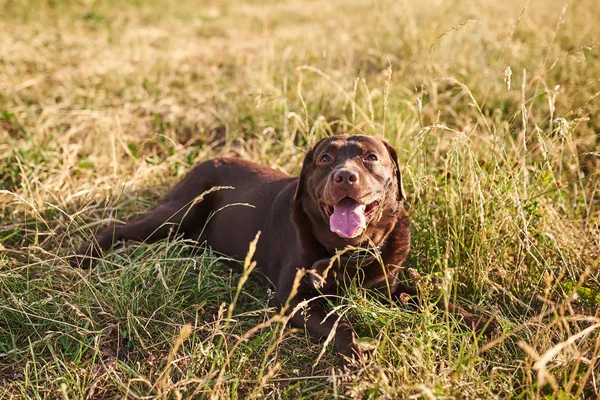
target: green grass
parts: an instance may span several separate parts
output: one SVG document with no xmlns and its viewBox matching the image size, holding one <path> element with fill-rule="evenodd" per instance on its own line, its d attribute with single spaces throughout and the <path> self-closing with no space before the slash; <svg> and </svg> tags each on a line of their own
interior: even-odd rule
<svg viewBox="0 0 600 400">
<path fill-rule="evenodd" d="M 600 32 L 596 2 L 520 1 L 313 1 L 95 1 L 0 0 L 0 371 L 0 398 L 292 398 L 484 398 L 563 399 L 600 397 L 600 111 Z M 247 158 L 293 174 L 299 171 L 304 152 L 320 138 L 335 133 L 360 133 L 383 136 L 399 150 L 412 225 L 412 249 L 407 265 L 422 274 L 421 290 L 427 294 L 438 280 L 443 292 L 471 310 L 496 317 L 504 332 L 489 340 L 462 331 L 453 320 L 425 301 L 418 312 L 400 305 L 388 307 L 353 287 L 339 305 L 361 336 L 376 348 L 353 372 L 339 371 L 340 359 L 324 345 L 283 324 L 275 311 L 268 308 L 269 291 L 252 279 L 237 287 L 245 273 L 228 269 L 217 254 L 176 238 L 152 245 L 130 243 L 116 247 L 94 271 L 72 270 L 67 263 L 72 251 L 112 218 L 125 220 L 146 211 L 197 162 L 223 155 Z"/>
</svg>

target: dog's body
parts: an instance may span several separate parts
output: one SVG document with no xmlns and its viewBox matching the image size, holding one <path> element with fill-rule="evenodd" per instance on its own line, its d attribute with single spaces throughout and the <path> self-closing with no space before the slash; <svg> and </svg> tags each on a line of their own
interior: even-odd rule
<svg viewBox="0 0 600 400">
<path fill-rule="evenodd" d="M 258 230 L 262 232 L 256 248 L 255 259 L 259 268 L 275 286 L 274 306 L 281 307 L 287 303 L 292 325 L 306 328 L 314 337 L 327 336 L 335 328 L 334 347 L 340 353 L 351 358 L 360 354 L 351 325 L 344 319 L 331 312 L 322 297 L 309 301 L 305 312 L 294 312 L 301 302 L 323 295 L 335 295 L 349 280 L 356 279 L 362 287 L 379 291 L 395 302 L 404 293 L 416 295 L 415 289 L 400 282 L 398 275 L 409 250 L 410 234 L 409 221 L 402 208 L 403 192 L 400 171 L 395 150 L 382 140 L 366 136 L 334 136 L 323 140 L 307 153 L 300 176 L 296 178 L 250 162 L 236 159 L 215 159 L 199 164 L 148 214 L 123 225 L 114 224 L 100 232 L 96 239 L 79 250 L 76 264 L 88 264 L 118 240 L 156 241 L 176 232 L 199 242 L 206 241 L 214 250 L 242 260 Z M 380 257 L 364 256 L 355 258 L 344 255 L 330 265 L 329 259 L 347 246 L 368 247 Z M 467 326 L 492 331 L 486 321 L 450 304 L 450 311 L 460 315 Z M 290 300 L 296 275 L 302 269 L 310 270 L 308 278 L 302 279 L 294 297 Z"/>
</svg>

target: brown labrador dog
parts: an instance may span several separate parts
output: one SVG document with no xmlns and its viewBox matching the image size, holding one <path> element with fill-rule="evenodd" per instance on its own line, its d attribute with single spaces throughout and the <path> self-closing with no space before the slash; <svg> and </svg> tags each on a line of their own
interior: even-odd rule
<svg viewBox="0 0 600 400">
<path fill-rule="evenodd" d="M 155 241 L 176 233 L 201 242 L 206 241 L 214 250 L 242 260 L 258 230 L 262 232 L 255 253 L 257 265 L 276 288 L 273 305 L 286 308 L 292 326 L 306 329 L 314 337 L 326 337 L 334 330 L 334 346 L 337 352 L 348 357 L 358 356 L 360 352 L 353 329 L 348 321 L 331 312 L 324 299 L 327 295 L 334 295 L 354 278 L 364 288 L 380 292 L 387 298 L 398 302 L 405 293 L 416 297 L 416 289 L 400 282 L 399 273 L 409 251 L 410 234 L 409 221 L 402 208 L 404 196 L 401 174 L 396 151 L 387 143 L 375 137 L 338 135 L 321 140 L 305 156 L 300 176 L 296 178 L 263 166 L 239 159 L 215 159 L 199 164 L 148 214 L 124 224 L 113 224 L 101 231 L 93 241 L 79 249 L 73 264 L 88 266 L 115 242 L 122 240 Z M 459 316 L 467 327 L 488 333 L 494 331 L 494 325 L 449 303 L 449 310 Z M 304 269 L 310 272 L 299 283 L 297 290 L 293 288 L 297 273 Z M 366 248 L 366 251 L 340 252 L 348 246 Z M 215 186 L 229 186 L 235 189 L 211 190 Z M 247 203 L 254 207 L 235 206 L 236 203 Z M 301 304 L 304 312 L 297 312 Z"/>
</svg>

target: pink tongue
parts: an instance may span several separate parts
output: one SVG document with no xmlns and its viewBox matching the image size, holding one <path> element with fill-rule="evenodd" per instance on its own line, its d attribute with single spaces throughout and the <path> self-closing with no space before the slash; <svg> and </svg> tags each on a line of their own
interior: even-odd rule
<svg viewBox="0 0 600 400">
<path fill-rule="evenodd" d="M 364 213 L 366 206 L 359 203 L 349 198 L 344 199 L 334 206 L 334 211 L 330 217 L 330 230 L 335 233 L 345 238 L 352 238 L 361 234 L 366 227 L 366 218 Z"/>
</svg>

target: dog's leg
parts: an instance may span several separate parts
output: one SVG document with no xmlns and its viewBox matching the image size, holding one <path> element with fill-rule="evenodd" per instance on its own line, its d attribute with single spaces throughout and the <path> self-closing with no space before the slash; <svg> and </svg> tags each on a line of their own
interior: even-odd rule
<svg viewBox="0 0 600 400">
<path fill-rule="evenodd" d="M 448 311 L 449 313 L 458 317 L 464 326 L 477 332 L 480 332 L 488 336 L 497 331 L 498 327 L 495 320 L 488 320 L 485 318 L 468 312 L 459 306 L 449 302 L 446 303 L 442 300 L 438 300 L 435 304 L 437 308 Z M 405 298 L 407 294 L 413 298 L 412 303 L 418 297 L 418 291 L 414 287 L 398 282 L 397 287 L 392 296 L 394 301 L 404 303 L 406 302 Z"/>
<path fill-rule="evenodd" d="M 92 240 L 78 249 L 77 254 L 71 261 L 72 266 L 88 268 L 92 266 L 94 260 L 101 256 L 102 251 L 109 249 L 115 242 L 130 240 L 149 242 L 154 242 L 167 237 L 171 234 L 184 233 L 185 226 L 181 223 L 184 218 L 194 219 L 197 210 L 188 207 L 182 208 L 179 203 L 171 202 L 162 203 L 149 213 L 141 217 L 132 220 L 124 224 L 114 223 L 104 229 Z"/>
<path fill-rule="evenodd" d="M 200 232 L 211 208 L 211 194 L 205 198 L 204 193 L 209 191 L 214 186 L 212 181 L 206 177 L 215 176 L 216 163 L 209 161 L 200 164 L 195 167 L 176 185 L 167 194 L 155 209 L 143 216 L 132 220 L 124 224 L 113 223 L 102 231 L 92 240 L 78 249 L 75 257 L 70 260 L 71 264 L 78 267 L 91 267 L 95 259 L 99 258 L 102 252 L 110 248 L 116 241 L 131 240 L 153 242 L 167 237 L 171 234 L 183 234 L 190 237 Z"/>
<path fill-rule="evenodd" d="M 293 327 L 304 329 L 315 339 L 326 338 L 335 330 L 333 344 L 336 351 L 349 359 L 355 359 L 359 357 L 361 352 L 356 342 L 356 335 L 349 321 L 345 318 L 341 317 L 324 304 L 322 298 L 314 298 L 319 295 L 302 281 L 296 291 L 293 289 L 294 279 L 288 275 L 281 275 L 277 283 L 275 296 L 269 304 L 279 309 L 285 308 L 285 314 L 290 316 L 289 322 Z M 294 270 L 296 268 L 282 268 L 287 271 Z M 294 297 L 290 298 L 292 291 L 296 292 Z"/>
<path fill-rule="evenodd" d="M 333 343 L 336 352 L 350 359 L 357 359 L 361 353 L 356 341 L 356 335 L 349 321 L 328 309 L 319 299 L 311 300 L 296 296 L 289 302 L 285 312 L 286 315 L 291 315 L 289 322 L 294 327 L 304 329 L 315 339 L 327 338 L 335 328 Z M 275 300 L 272 304 L 281 309 L 285 303 Z M 306 304 L 302 303 L 306 300 Z"/>
<path fill-rule="evenodd" d="M 415 287 L 399 282 L 398 272 L 391 272 L 387 278 L 383 277 L 379 277 L 367 283 L 367 286 L 382 294 L 384 298 L 389 299 L 391 294 L 391 300 L 400 303 L 407 304 L 407 294 L 410 298 L 409 303 L 416 306 L 418 303 L 419 292 Z M 446 303 L 441 299 L 434 304 L 440 309 L 448 312 L 458 317 L 464 326 L 477 332 L 481 332 L 488 336 L 499 329 L 495 320 L 488 320 L 483 317 L 470 313 L 459 306 L 449 302 Z"/>
</svg>

